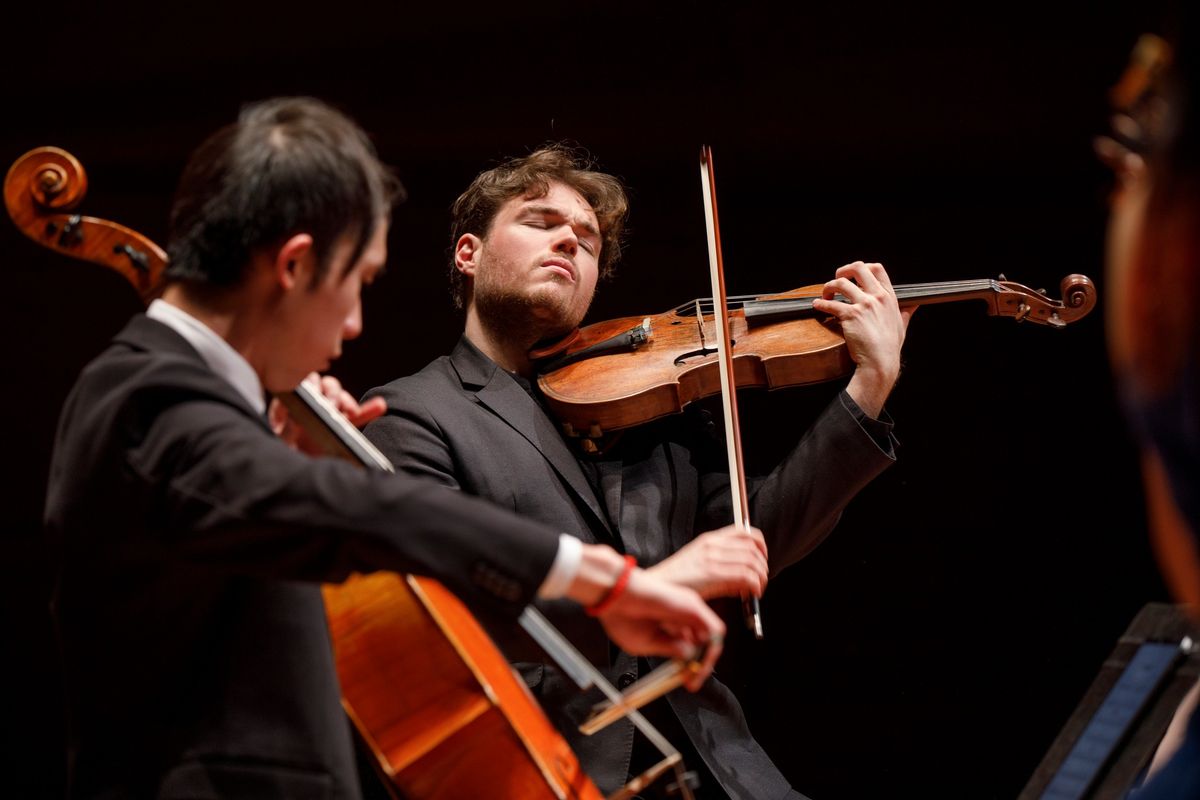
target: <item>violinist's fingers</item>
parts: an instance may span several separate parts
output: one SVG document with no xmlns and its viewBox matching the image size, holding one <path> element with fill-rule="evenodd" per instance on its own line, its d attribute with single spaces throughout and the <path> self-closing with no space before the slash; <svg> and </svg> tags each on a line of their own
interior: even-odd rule
<svg viewBox="0 0 1200 800">
<path fill-rule="evenodd" d="M 706 532 L 697 538 L 714 542 L 719 546 L 726 544 L 741 547 L 743 542 L 749 542 L 755 552 L 760 555 L 764 561 L 767 557 L 767 546 L 761 530 L 753 526 L 747 527 L 740 524 L 732 524 L 722 528 Z"/>
<path fill-rule="evenodd" d="M 832 300 L 839 293 L 851 302 L 861 302 L 867 297 L 867 293 L 856 283 L 848 277 L 837 277 L 823 285 L 822 298 L 826 300 Z"/>
<path fill-rule="evenodd" d="M 894 288 L 886 269 L 881 263 L 871 262 L 866 265 L 870 275 L 877 281 L 881 288 L 890 293 L 894 293 Z"/>
<path fill-rule="evenodd" d="M 900 310 L 901 319 L 906 331 L 912 317 L 920 306 L 908 306 L 906 307 L 901 307 Z"/>
<path fill-rule="evenodd" d="M 740 529 L 752 538 L 756 546 L 765 561 L 768 557 L 767 546 L 763 535 L 760 529 L 753 527 Z"/>
<path fill-rule="evenodd" d="M 878 294 L 882 292 L 891 292 L 891 283 L 882 264 L 858 261 L 843 266 L 836 271 L 835 277 L 842 278 L 851 278 L 865 293 Z"/>
<path fill-rule="evenodd" d="M 755 597 L 761 597 L 769 577 L 769 567 L 765 540 L 758 529 L 739 527 L 734 530 L 735 538 L 712 537 L 715 551 L 710 557 L 716 571 L 726 577 L 727 585 L 723 594 L 749 590 Z"/>
</svg>

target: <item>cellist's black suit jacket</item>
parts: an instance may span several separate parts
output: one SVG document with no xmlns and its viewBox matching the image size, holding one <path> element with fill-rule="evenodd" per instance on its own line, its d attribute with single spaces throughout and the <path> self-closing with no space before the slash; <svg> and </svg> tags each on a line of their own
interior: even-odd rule
<svg viewBox="0 0 1200 800">
<path fill-rule="evenodd" d="M 438 480 L 590 541 L 610 544 L 635 555 L 643 566 L 659 562 L 703 532 L 730 523 L 732 516 L 724 450 L 717 447 L 707 416 L 687 413 L 625 433 L 617 448 L 598 460 L 580 462 L 531 393 L 464 338 L 450 356 L 437 359 L 419 373 L 367 393 L 385 398 L 389 412 L 369 425 L 365 431 L 402 472 Z M 791 454 L 767 477 L 751 486 L 751 520 L 765 532 L 773 573 L 809 553 L 834 526 L 843 507 L 867 482 L 892 462 L 890 425 L 873 421 L 886 453 L 839 397 L 811 428 Z M 714 678 L 698 693 L 673 692 L 669 704 L 700 755 L 731 797 L 764 800 L 788 796 L 789 785 L 748 731 L 740 706 L 727 688 Z M 580 756 L 584 767 L 603 791 L 611 792 L 625 780 L 633 739 L 632 723 L 620 722 L 589 738 L 581 737 L 570 722 L 582 720 L 595 697 L 579 693 L 561 674 L 522 643 L 496 632 L 502 647 L 519 665 L 528 683 Z M 570 603 L 541 603 L 542 609 L 613 682 L 623 685 L 637 673 L 637 659 L 612 648 L 602 628 Z"/>
<path fill-rule="evenodd" d="M 62 553 L 56 612 L 64 648 L 74 760 L 73 796 L 195 798 L 350 798 L 359 796 L 347 721 L 342 713 L 318 581 L 339 580 L 353 571 L 388 569 L 436 576 L 466 601 L 513 619 L 535 594 L 557 552 L 557 532 L 426 482 L 363 470 L 337 460 L 308 458 L 276 440 L 265 421 L 170 328 L 139 315 L 83 373 L 64 407 L 52 464 L 45 520 Z"/>
</svg>

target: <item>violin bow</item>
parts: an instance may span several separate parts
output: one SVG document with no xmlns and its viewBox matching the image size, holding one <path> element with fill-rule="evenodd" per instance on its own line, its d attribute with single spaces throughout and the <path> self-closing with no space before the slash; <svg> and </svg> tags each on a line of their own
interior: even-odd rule
<svg viewBox="0 0 1200 800">
<path fill-rule="evenodd" d="M 701 147 L 700 168 L 703 195 L 715 325 L 717 329 L 717 350 L 734 520 L 744 527 L 749 528 L 748 503 L 733 368 L 730 331 L 719 228 L 711 147 L 705 145 Z M 743 615 L 747 626 L 758 640 L 764 636 L 758 597 L 746 596 L 742 598 Z"/>
</svg>

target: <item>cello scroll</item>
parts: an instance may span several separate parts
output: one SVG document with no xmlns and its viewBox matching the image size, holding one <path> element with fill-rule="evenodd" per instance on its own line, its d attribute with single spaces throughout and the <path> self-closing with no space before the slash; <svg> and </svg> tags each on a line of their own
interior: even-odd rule
<svg viewBox="0 0 1200 800">
<path fill-rule="evenodd" d="M 78 160 L 68 152 L 56 147 L 40 147 L 21 156 L 8 171 L 4 185 L 5 203 L 10 217 L 24 234 L 39 244 L 66 255 L 108 267 L 123 275 L 147 302 L 157 294 L 168 257 L 160 247 L 144 235 L 111 221 L 70 213 L 86 196 L 88 183 L 86 172 Z"/>
</svg>

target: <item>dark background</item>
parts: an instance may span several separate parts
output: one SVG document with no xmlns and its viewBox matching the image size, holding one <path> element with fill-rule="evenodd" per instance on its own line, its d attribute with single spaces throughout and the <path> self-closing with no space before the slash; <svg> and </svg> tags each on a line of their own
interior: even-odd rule
<svg viewBox="0 0 1200 800">
<path fill-rule="evenodd" d="M 1106 128 L 1106 91 L 1121 72 L 1137 34 L 1158 25 L 1157 8 L 1018 2 L 944 11 L 880 2 L 842 3 L 812 11 L 748 4 L 703 17 L 695 4 L 567 5 L 343 3 L 316 8 L 220 1 L 201 4 L 62 5 L 46 16 L 14 12 L 5 32 L 0 164 L 44 143 L 65 147 L 85 163 L 92 189 L 81 211 L 119 221 L 162 241 L 172 186 L 189 152 L 247 101 L 277 94 L 312 94 L 335 103 L 361 122 L 412 195 L 394 216 L 389 270 L 364 300 L 367 332 L 332 370 L 356 393 L 419 367 L 451 347 L 461 327 L 444 286 L 449 204 L 478 170 L 551 139 L 577 141 L 632 187 L 631 239 L 615 281 L 601 287 L 591 319 L 659 312 L 708 290 L 696 153 L 701 142 L 714 146 L 729 292 L 767 292 L 823 281 L 843 262 L 883 260 L 896 283 L 990 277 L 1000 274 L 1056 295 L 1064 274 L 1086 272 L 1104 292 L 1102 253 L 1107 175 L 1091 154 L 1091 138 Z M 1164 596 L 1147 544 L 1133 447 L 1117 410 L 1104 350 L 1102 309 L 1062 332 L 987 317 L 979 303 L 925 308 L 909 330 L 905 369 L 890 405 L 903 446 L 900 462 L 861 494 L 827 544 L 774 582 L 764 603 L 766 642 L 735 642 L 724 669 L 744 700 L 754 731 L 798 789 L 818 799 L 897 796 L 1007 798 L 1017 794 L 1137 609 Z M 75 374 L 138 306 L 120 277 L 41 251 L 9 225 L 0 225 L 10 458 L 0 582 L 9 637 L 4 718 L 11 764 L 0 780 L 21 796 L 52 796 L 61 781 L 55 745 L 62 728 L 45 597 L 49 580 L 39 518 L 54 419 Z M 743 395 L 748 458 L 766 466 L 797 437 L 837 386 Z"/>
</svg>

